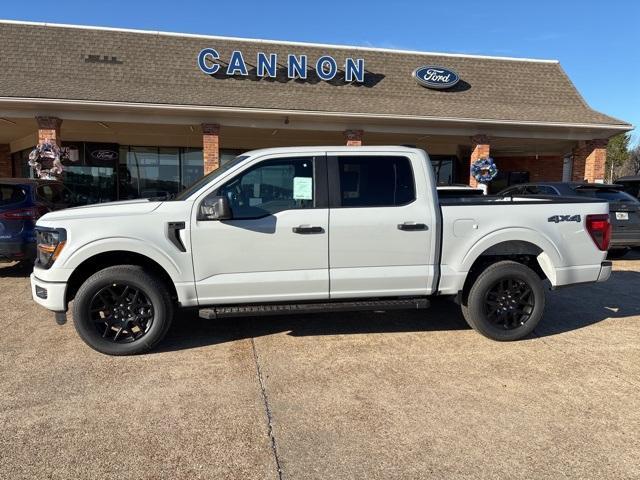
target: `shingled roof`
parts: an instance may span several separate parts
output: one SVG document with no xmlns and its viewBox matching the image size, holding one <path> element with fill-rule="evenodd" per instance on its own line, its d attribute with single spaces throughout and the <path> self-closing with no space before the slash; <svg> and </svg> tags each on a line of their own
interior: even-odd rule
<svg viewBox="0 0 640 480">
<path fill-rule="evenodd" d="M 628 123 L 595 111 L 586 104 L 557 61 L 498 58 L 413 52 L 213 37 L 68 26 L 8 22 L 0 24 L 0 97 L 39 98 L 160 104 L 250 108 L 408 116 L 419 118 L 449 118 L 592 125 L 623 126 Z M 346 57 L 364 58 L 367 72 L 364 85 L 320 81 L 313 73 L 307 81 L 294 81 L 281 74 L 275 79 L 257 78 L 253 69 L 248 77 L 209 76 L 200 71 L 196 62 L 198 52 L 205 47 L 213 47 L 227 60 L 233 50 L 241 50 L 250 67 L 254 66 L 257 51 L 277 53 L 281 60 L 289 53 L 308 54 L 312 66 L 318 56 L 329 54 L 342 63 Z M 412 70 L 423 65 L 439 65 L 456 71 L 462 80 L 453 88 L 446 91 L 431 90 L 418 85 L 412 77 Z M 109 63 L 96 62 L 96 58 L 109 58 Z"/>
</svg>

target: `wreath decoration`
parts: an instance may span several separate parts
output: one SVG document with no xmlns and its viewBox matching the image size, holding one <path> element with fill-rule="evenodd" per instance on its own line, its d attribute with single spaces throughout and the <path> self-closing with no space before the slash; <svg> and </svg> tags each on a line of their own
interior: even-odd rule
<svg viewBox="0 0 640 480">
<path fill-rule="evenodd" d="M 472 163 L 471 168 L 471 174 L 477 182 L 485 184 L 489 182 L 494 179 L 498 172 L 497 167 L 491 157 L 485 157 L 479 159 Z"/>
<path fill-rule="evenodd" d="M 62 175 L 64 168 L 60 160 L 68 159 L 69 152 L 67 148 L 60 148 L 57 144 L 47 139 L 36 146 L 30 153 L 28 163 L 35 171 L 37 178 L 48 180 L 57 180 Z"/>
</svg>

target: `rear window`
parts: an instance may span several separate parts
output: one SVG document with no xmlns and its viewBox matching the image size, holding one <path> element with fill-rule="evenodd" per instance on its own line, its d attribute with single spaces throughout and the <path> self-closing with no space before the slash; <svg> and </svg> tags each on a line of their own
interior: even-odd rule
<svg viewBox="0 0 640 480">
<path fill-rule="evenodd" d="M 3 206 L 15 204 L 23 202 L 27 197 L 27 191 L 25 187 L 18 185 L 0 184 L 0 206 Z"/>
<path fill-rule="evenodd" d="M 581 188 L 575 190 L 579 195 L 611 201 L 631 202 L 638 203 L 638 200 L 633 197 L 627 193 L 622 191 L 602 189 L 579 189 Z"/>
</svg>

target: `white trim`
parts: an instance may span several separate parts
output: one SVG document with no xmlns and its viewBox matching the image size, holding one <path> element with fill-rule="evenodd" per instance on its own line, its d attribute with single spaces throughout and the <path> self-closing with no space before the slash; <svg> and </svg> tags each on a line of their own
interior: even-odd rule
<svg viewBox="0 0 640 480">
<path fill-rule="evenodd" d="M 171 110 L 192 112 L 221 113 L 248 113 L 287 116 L 314 116 L 363 119 L 372 119 L 430 121 L 453 123 L 466 123 L 500 125 L 534 126 L 543 127 L 577 128 L 598 129 L 610 129 L 628 131 L 634 127 L 629 124 L 598 124 L 511 120 L 504 120 L 481 118 L 468 118 L 425 116 L 377 114 L 350 112 L 336 112 L 301 110 L 271 109 L 242 107 L 207 106 L 191 105 L 142 103 L 78 100 L 43 98 L 11 97 L 0 97 L 0 102 L 19 104 L 23 103 L 32 104 L 81 106 L 126 108 Z"/>
<path fill-rule="evenodd" d="M 556 64 L 560 61 L 553 59 L 541 59 L 465 54 L 421 51 L 398 49 L 370 47 L 336 44 L 329 44 L 306 42 L 284 41 L 265 39 L 258 39 L 242 37 L 232 37 L 198 34 L 146 30 L 98 26 L 94 26 L 27 21 L 11 20 L 0 19 L 0 24 L 30 25 L 34 26 L 106 31 L 132 33 L 202 39 L 230 41 L 297 46 L 304 47 L 330 48 L 354 50 L 359 51 L 380 52 L 417 55 L 481 59 L 524 62 L 547 63 Z"/>
</svg>

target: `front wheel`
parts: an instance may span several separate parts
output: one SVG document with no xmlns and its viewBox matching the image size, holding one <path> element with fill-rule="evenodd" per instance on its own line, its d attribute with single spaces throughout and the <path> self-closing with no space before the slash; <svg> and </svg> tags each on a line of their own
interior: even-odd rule
<svg viewBox="0 0 640 480">
<path fill-rule="evenodd" d="M 462 304 L 462 312 L 468 324 L 484 336 L 497 341 L 511 341 L 520 339 L 531 333 L 542 318 L 545 305 L 545 295 L 541 279 L 532 269 L 525 265 L 512 261 L 501 261 L 490 266 L 478 276 L 469 291 L 466 304 Z"/>
<path fill-rule="evenodd" d="M 87 279 L 76 294 L 73 311 L 74 325 L 81 338 L 92 348 L 102 353 L 113 355 L 126 355 L 142 353 L 151 349 L 164 337 L 170 326 L 173 315 L 173 303 L 165 285 L 138 266 L 130 265 L 121 265 L 107 268 L 96 273 Z"/>
</svg>

